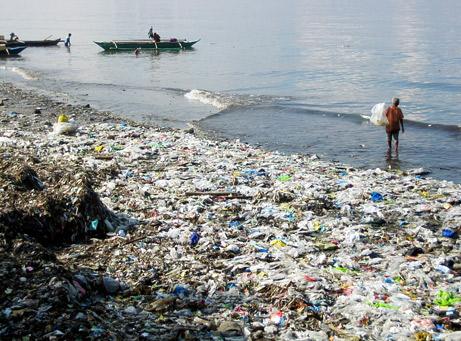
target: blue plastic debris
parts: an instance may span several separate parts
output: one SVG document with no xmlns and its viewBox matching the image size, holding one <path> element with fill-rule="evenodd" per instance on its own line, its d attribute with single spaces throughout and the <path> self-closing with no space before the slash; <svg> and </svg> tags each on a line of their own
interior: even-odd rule
<svg viewBox="0 0 461 341">
<path fill-rule="evenodd" d="M 309 307 L 309 311 L 310 310 L 315 313 L 319 313 L 321 310 L 321 308 L 319 306 L 313 305 Z"/>
<path fill-rule="evenodd" d="M 435 324 L 435 329 L 438 330 L 443 330 L 444 329 L 444 325 L 442 324 Z"/>
<path fill-rule="evenodd" d="M 446 312 L 446 314 L 444 315 L 451 317 L 456 317 L 457 315 L 457 310 L 454 308 L 449 308 Z"/>
<path fill-rule="evenodd" d="M 12 312 L 12 309 L 10 308 L 5 308 L 2 312 L 5 317 L 8 318 L 9 318 Z"/>
<path fill-rule="evenodd" d="M 245 176 L 264 176 L 266 175 L 266 171 L 263 169 L 258 170 L 254 170 L 250 169 L 251 170 L 246 170 L 242 171 L 242 174 Z"/>
<path fill-rule="evenodd" d="M 452 270 L 448 267 L 441 264 L 437 265 L 435 269 L 440 272 L 445 274 L 449 274 L 451 271 Z"/>
<path fill-rule="evenodd" d="M 402 226 L 408 225 L 408 222 L 404 220 L 400 220 L 399 225 L 399 227 L 404 227 Z"/>
<path fill-rule="evenodd" d="M 383 200 L 383 198 L 382 194 L 381 194 L 377 192 L 372 192 L 371 195 L 371 200 L 374 202 L 378 202 Z"/>
<path fill-rule="evenodd" d="M 127 179 L 134 176 L 134 172 L 130 170 L 123 170 L 121 173 L 121 175 Z"/>
<path fill-rule="evenodd" d="M 99 221 L 98 219 L 94 219 L 96 220 L 91 221 L 89 228 L 90 230 L 95 231 L 96 231 L 98 227 Z"/>
<path fill-rule="evenodd" d="M 177 296 L 180 297 L 184 297 L 189 296 L 190 293 L 188 289 L 185 287 L 181 285 L 176 285 L 172 293 Z"/>
<path fill-rule="evenodd" d="M 105 331 L 101 326 L 97 325 L 91 327 L 91 331 L 90 336 L 97 337 L 102 337 L 100 336 L 104 335 Z"/>
<path fill-rule="evenodd" d="M 190 245 L 192 246 L 196 246 L 198 244 L 200 237 L 198 233 L 197 232 L 193 232 L 190 237 Z"/>
<path fill-rule="evenodd" d="M 284 219 L 288 220 L 290 222 L 294 222 L 296 220 L 296 216 L 293 212 L 289 212 L 284 215 Z"/>
<path fill-rule="evenodd" d="M 238 229 L 242 227 L 242 226 L 241 222 L 236 220 L 233 220 L 229 222 L 229 227 L 232 228 Z"/>
<path fill-rule="evenodd" d="M 257 251 L 260 252 L 264 253 L 268 253 L 269 251 L 268 249 L 263 247 L 256 244 L 254 245 Z"/>
<path fill-rule="evenodd" d="M 457 234 L 456 231 L 454 231 L 450 229 L 443 229 L 442 234 L 443 237 L 450 238 L 456 238 Z"/>
<path fill-rule="evenodd" d="M 238 288 L 236 284 L 232 282 L 231 282 L 226 285 L 226 289 L 229 290 L 233 288 Z"/>
</svg>

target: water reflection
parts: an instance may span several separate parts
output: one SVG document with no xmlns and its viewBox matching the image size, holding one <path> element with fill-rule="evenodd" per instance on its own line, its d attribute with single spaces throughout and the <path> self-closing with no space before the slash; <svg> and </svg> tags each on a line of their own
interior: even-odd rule
<svg viewBox="0 0 461 341">
<path fill-rule="evenodd" d="M 386 165 L 389 170 L 400 170 L 401 168 L 401 161 L 400 161 L 398 152 L 396 153 L 392 153 L 392 150 L 388 150 L 385 155 Z"/>
<path fill-rule="evenodd" d="M 161 54 L 172 54 L 176 55 L 182 53 L 193 51 L 195 51 L 195 50 L 193 47 L 186 49 L 148 49 L 144 48 L 143 50 L 141 47 L 140 51 L 139 56 L 143 55 L 153 55 L 157 56 Z M 105 50 L 101 51 L 97 54 L 104 55 L 125 54 L 135 54 L 135 49 L 124 49 L 122 50 Z"/>
</svg>

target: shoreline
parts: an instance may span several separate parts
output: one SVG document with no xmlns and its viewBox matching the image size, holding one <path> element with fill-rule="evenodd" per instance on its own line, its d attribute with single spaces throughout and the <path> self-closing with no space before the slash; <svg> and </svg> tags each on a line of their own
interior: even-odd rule
<svg viewBox="0 0 461 341">
<path fill-rule="evenodd" d="M 44 186 L 43 193 L 54 187 L 59 193 L 61 183 L 53 184 L 58 173 L 71 177 L 84 172 L 102 204 L 117 217 L 104 224 L 101 239 L 93 239 L 87 220 L 81 233 L 84 243 L 45 246 L 21 233 L 3 234 L 2 253 L 12 265 L 3 264 L 0 274 L 8 293 L 2 293 L 2 336 L 110 337 L 156 339 L 192 338 L 211 339 L 223 336 L 257 339 L 287 339 L 294 337 L 321 340 L 352 337 L 408 338 L 418 336 L 442 337 L 461 331 L 461 322 L 456 314 L 447 312 L 461 310 L 455 298 L 445 306 L 437 303 L 444 291 L 461 298 L 459 242 L 457 234 L 461 232 L 461 184 L 375 169 L 363 170 L 302 155 L 284 155 L 233 141 L 216 141 L 192 130 L 160 128 L 134 122 L 83 106 L 71 106 L 0 82 L 0 99 L 8 97 L 1 110 L 0 144 L 2 148 L 2 163 L 22 161 L 34 169 Z M 80 127 L 76 136 L 48 135 L 60 112 L 74 117 Z M 38 189 L 18 192 L 9 178 L 1 178 L 4 192 L 11 193 L 11 198 L 33 198 Z M 43 284 L 64 296 L 68 307 L 61 307 L 50 297 L 38 295 Z M 33 265 L 33 253 L 18 251 L 18 245 L 28 242 L 40 256 Z M 12 231 L 16 222 L 1 220 L 0 224 Z M 47 321 L 53 321 L 54 328 L 44 330 Z M 72 197 L 73 183 L 65 182 Z M 27 285 L 32 282 L 34 290 L 27 294 Z M 50 262 L 57 273 L 49 274 Z M 443 231 L 448 229 L 455 233 L 450 237 Z M 34 114 L 35 107 L 42 107 L 41 113 Z M 2 208 L 1 217 L 12 207 Z M 36 284 L 33 276 L 41 278 Z"/>
<path fill-rule="evenodd" d="M 261 133 L 258 129 L 250 128 L 258 126 L 257 120 L 248 118 L 249 123 L 239 126 L 239 119 L 226 121 L 226 115 L 216 121 L 213 117 L 220 112 L 203 116 L 195 120 L 183 113 L 189 110 L 184 107 L 184 103 L 180 105 L 183 109 L 176 108 L 176 113 L 170 112 L 166 116 L 161 115 L 151 121 L 146 113 L 150 110 L 136 112 L 131 105 L 127 108 L 120 100 L 112 115 L 123 119 L 135 121 L 139 124 L 164 127 L 168 129 L 186 129 L 192 125 L 197 134 L 213 140 L 226 141 L 239 139 L 245 143 L 271 151 L 277 151 L 286 155 L 295 154 L 309 155 L 314 154 L 319 155 L 323 159 L 331 162 L 345 164 L 354 168 L 363 169 L 381 168 L 407 173 L 417 169 L 423 169 L 424 175 L 429 174 L 432 179 L 452 181 L 461 185 L 461 179 L 459 175 L 458 148 L 456 137 L 460 131 L 456 125 L 447 125 L 428 122 L 407 120 L 406 125 L 413 129 L 408 129 L 402 140 L 400 157 L 394 153 L 390 154 L 386 153 L 386 145 L 385 134 L 377 134 L 383 129 L 368 123 L 365 115 L 354 114 L 350 115 L 327 110 L 317 112 L 328 117 L 328 121 L 341 117 L 345 122 L 332 123 L 330 130 L 304 138 L 298 129 L 288 128 L 288 137 L 278 141 L 276 133 Z M 89 94 L 84 94 L 78 99 L 59 92 L 50 94 L 48 91 L 45 96 L 60 96 L 59 99 L 77 106 L 81 103 L 89 103 L 103 109 L 110 105 L 99 102 L 106 96 L 99 98 L 95 97 L 83 98 Z M 353 134 L 348 138 L 338 139 L 331 142 L 323 139 L 335 133 L 332 129 L 339 124 L 346 124 L 344 129 L 349 132 L 354 131 L 358 134 L 366 134 L 359 139 Z M 418 141 L 425 138 L 429 141 L 435 138 L 439 141 L 439 153 L 434 154 L 430 143 L 422 144 Z M 37 86 L 19 82 L 21 88 L 44 93 L 44 91 L 36 88 L 43 81 L 39 81 Z M 277 132 L 279 128 L 268 123 L 269 131 Z M 357 128 L 357 120 L 360 115 L 360 125 L 366 128 Z M 309 122 L 302 122 L 298 126 L 309 125 Z M 307 107 L 304 113 L 313 113 Z M 181 117 L 178 121 L 174 121 L 177 114 Z M 326 124 L 322 121 L 315 124 Z M 261 120 L 260 114 L 255 116 Z M 127 110 L 120 109 L 120 105 Z M 9 82 L 15 83 L 17 79 Z M 234 114 L 240 111 L 236 110 Z"/>
</svg>

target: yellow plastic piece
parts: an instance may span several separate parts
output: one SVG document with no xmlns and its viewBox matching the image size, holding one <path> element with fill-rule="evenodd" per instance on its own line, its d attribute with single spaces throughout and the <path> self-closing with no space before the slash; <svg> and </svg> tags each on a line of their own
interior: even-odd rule
<svg viewBox="0 0 461 341">
<path fill-rule="evenodd" d="M 59 115 L 58 120 L 59 124 L 60 123 L 68 122 L 69 120 L 68 116 L 64 114 L 60 114 L 62 115 Z"/>
<path fill-rule="evenodd" d="M 274 240 L 270 242 L 270 245 L 273 246 L 277 248 L 281 248 L 286 246 L 287 244 L 281 240 L 277 239 Z"/>
<path fill-rule="evenodd" d="M 423 198 L 428 198 L 429 196 L 429 192 L 427 191 L 421 191 L 420 194 Z"/>
<path fill-rule="evenodd" d="M 319 221 L 317 221 L 317 220 L 313 222 L 312 226 L 314 231 L 319 231 L 321 229 L 321 225 Z"/>
</svg>

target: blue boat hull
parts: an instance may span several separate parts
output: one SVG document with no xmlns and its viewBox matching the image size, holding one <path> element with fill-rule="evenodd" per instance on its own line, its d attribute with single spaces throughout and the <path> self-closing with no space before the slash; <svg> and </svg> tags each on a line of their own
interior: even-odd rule
<svg viewBox="0 0 461 341">
<path fill-rule="evenodd" d="M 22 47 L 7 47 L 6 49 L 2 50 L 0 50 L 0 56 L 13 56 L 17 55 L 25 49 L 27 48 L 24 46 L 20 46 Z"/>
</svg>

